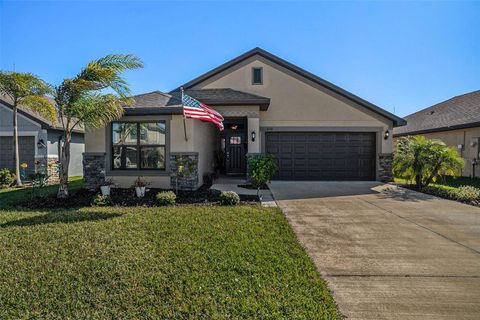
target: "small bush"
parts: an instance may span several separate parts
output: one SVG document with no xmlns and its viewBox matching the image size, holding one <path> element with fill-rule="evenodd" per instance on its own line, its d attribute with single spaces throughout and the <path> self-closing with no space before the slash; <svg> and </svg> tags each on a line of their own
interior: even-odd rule
<svg viewBox="0 0 480 320">
<path fill-rule="evenodd" d="M 93 200 L 92 203 L 93 206 L 107 206 L 112 204 L 112 202 L 110 196 L 98 195 L 96 195 Z"/>
<path fill-rule="evenodd" d="M 219 199 L 221 204 L 224 205 L 236 205 L 240 203 L 240 198 L 238 194 L 232 191 L 225 191 L 221 193 Z"/>
<path fill-rule="evenodd" d="M 278 169 L 276 164 L 272 155 L 250 155 L 247 159 L 250 173 L 250 177 L 254 186 L 257 188 L 260 188 L 271 181 Z"/>
<path fill-rule="evenodd" d="M 16 177 L 15 174 L 10 172 L 11 171 L 5 168 L 0 170 L 0 188 L 6 188 L 12 185 L 15 180 Z"/>
<path fill-rule="evenodd" d="M 456 200 L 463 201 L 469 201 L 480 200 L 480 189 L 476 188 L 472 186 L 459 186 L 461 187 L 451 190 L 453 196 Z"/>
<path fill-rule="evenodd" d="M 453 190 L 437 186 L 429 186 L 424 188 L 420 190 L 425 193 L 433 195 L 439 197 L 449 199 L 454 199 L 453 194 Z"/>
<path fill-rule="evenodd" d="M 175 204 L 176 200 L 176 196 L 174 192 L 170 191 L 165 191 L 167 192 L 160 192 L 156 194 L 156 201 L 158 205 L 164 206 L 171 205 Z"/>
</svg>

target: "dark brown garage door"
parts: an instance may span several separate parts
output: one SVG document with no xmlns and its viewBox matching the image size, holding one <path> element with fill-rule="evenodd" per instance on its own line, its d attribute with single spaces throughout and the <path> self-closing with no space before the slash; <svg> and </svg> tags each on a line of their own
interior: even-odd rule
<svg viewBox="0 0 480 320">
<path fill-rule="evenodd" d="M 27 174 L 33 173 L 35 168 L 34 164 L 35 158 L 35 138 L 28 136 L 20 136 L 18 142 L 19 140 L 19 151 L 20 163 L 26 162 L 28 166 L 27 170 Z M 13 141 L 11 135 L 7 137 L 0 137 L 0 168 L 7 168 L 14 171 L 13 152 Z"/>
<path fill-rule="evenodd" d="M 275 156 L 279 171 L 274 179 L 287 180 L 375 180 L 375 158 L 376 142 L 375 133 L 343 132 L 267 132 L 266 137 L 266 152 Z"/>
</svg>

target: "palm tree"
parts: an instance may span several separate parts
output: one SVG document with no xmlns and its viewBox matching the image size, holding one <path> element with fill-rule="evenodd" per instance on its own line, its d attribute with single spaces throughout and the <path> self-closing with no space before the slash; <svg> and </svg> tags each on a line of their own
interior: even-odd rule
<svg viewBox="0 0 480 320">
<path fill-rule="evenodd" d="M 18 107 L 21 106 L 29 109 L 49 120 L 54 124 L 58 118 L 54 107 L 44 95 L 52 91 L 49 85 L 36 76 L 30 73 L 8 72 L 0 71 L 0 94 L 8 97 L 13 107 L 13 134 L 14 156 L 13 154 L 15 168 L 16 182 L 18 186 L 22 185 L 20 174 L 19 165 L 18 131 L 17 118 Z"/>
<path fill-rule="evenodd" d="M 404 178 L 410 181 L 414 181 L 418 189 L 421 189 L 433 182 L 441 175 L 456 175 L 460 169 L 464 167 L 464 162 L 455 149 L 450 147 L 447 147 L 445 143 L 439 140 L 434 140 L 427 139 L 423 136 L 416 136 L 414 137 L 406 137 L 399 139 L 393 163 L 393 171 L 395 176 Z"/>
<path fill-rule="evenodd" d="M 120 75 L 124 71 L 143 67 L 142 61 L 134 55 L 113 54 L 90 62 L 73 78 L 64 79 L 62 83 L 56 87 L 53 94 L 63 131 L 63 142 L 61 147 L 59 176 L 60 184 L 57 197 L 63 198 L 68 196 L 68 175 L 70 156 L 70 148 L 72 131 L 79 126 L 88 129 L 104 127 L 108 123 L 121 117 L 123 113 L 123 106 L 131 103 L 129 86 Z"/>
</svg>

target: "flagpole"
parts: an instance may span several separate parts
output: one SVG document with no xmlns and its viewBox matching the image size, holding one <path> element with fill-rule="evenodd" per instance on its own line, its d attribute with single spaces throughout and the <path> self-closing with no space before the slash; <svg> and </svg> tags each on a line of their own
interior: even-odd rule
<svg viewBox="0 0 480 320">
<path fill-rule="evenodd" d="M 184 91 L 182 86 L 181 88 L 181 99 L 182 103 L 183 117 L 184 131 L 185 141 L 188 141 L 186 127 L 186 120 L 184 108 L 183 103 L 183 99 Z"/>
</svg>

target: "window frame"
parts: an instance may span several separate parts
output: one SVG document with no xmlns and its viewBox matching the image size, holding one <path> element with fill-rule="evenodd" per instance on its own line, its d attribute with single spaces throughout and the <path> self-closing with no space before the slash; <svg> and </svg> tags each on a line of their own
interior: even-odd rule
<svg viewBox="0 0 480 320">
<path fill-rule="evenodd" d="M 110 126 L 110 171 L 121 172 L 123 171 L 134 172 L 140 171 L 145 172 L 151 171 L 160 172 L 166 172 L 168 164 L 167 161 L 168 152 L 167 149 L 167 141 L 168 137 L 167 132 L 168 125 L 166 120 L 139 120 L 137 121 L 112 121 Z M 141 142 L 140 125 L 147 123 L 163 123 L 165 127 L 165 140 L 164 144 L 142 144 Z M 141 147 L 163 147 L 164 151 L 164 168 L 141 168 Z M 136 134 L 137 138 L 136 144 L 114 144 L 113 139 L 113 125 L 116 124 L 124 124 L 122 123 L 136 124 L 136 128 L 137 130 Z M 114 163 L 114 147 L 128 147 L 136 147 L 136 154 L 137 168 L 115 168 Z"/>
<path fill-rule="evenodd" d="M 252 85 L 263 85 L 263 67 L 252 67 L 252 74 L 251 79 Z M 255 70 L 259 70 L 260 72 L 260 82 L 255 82 Z"/>
</svg>

